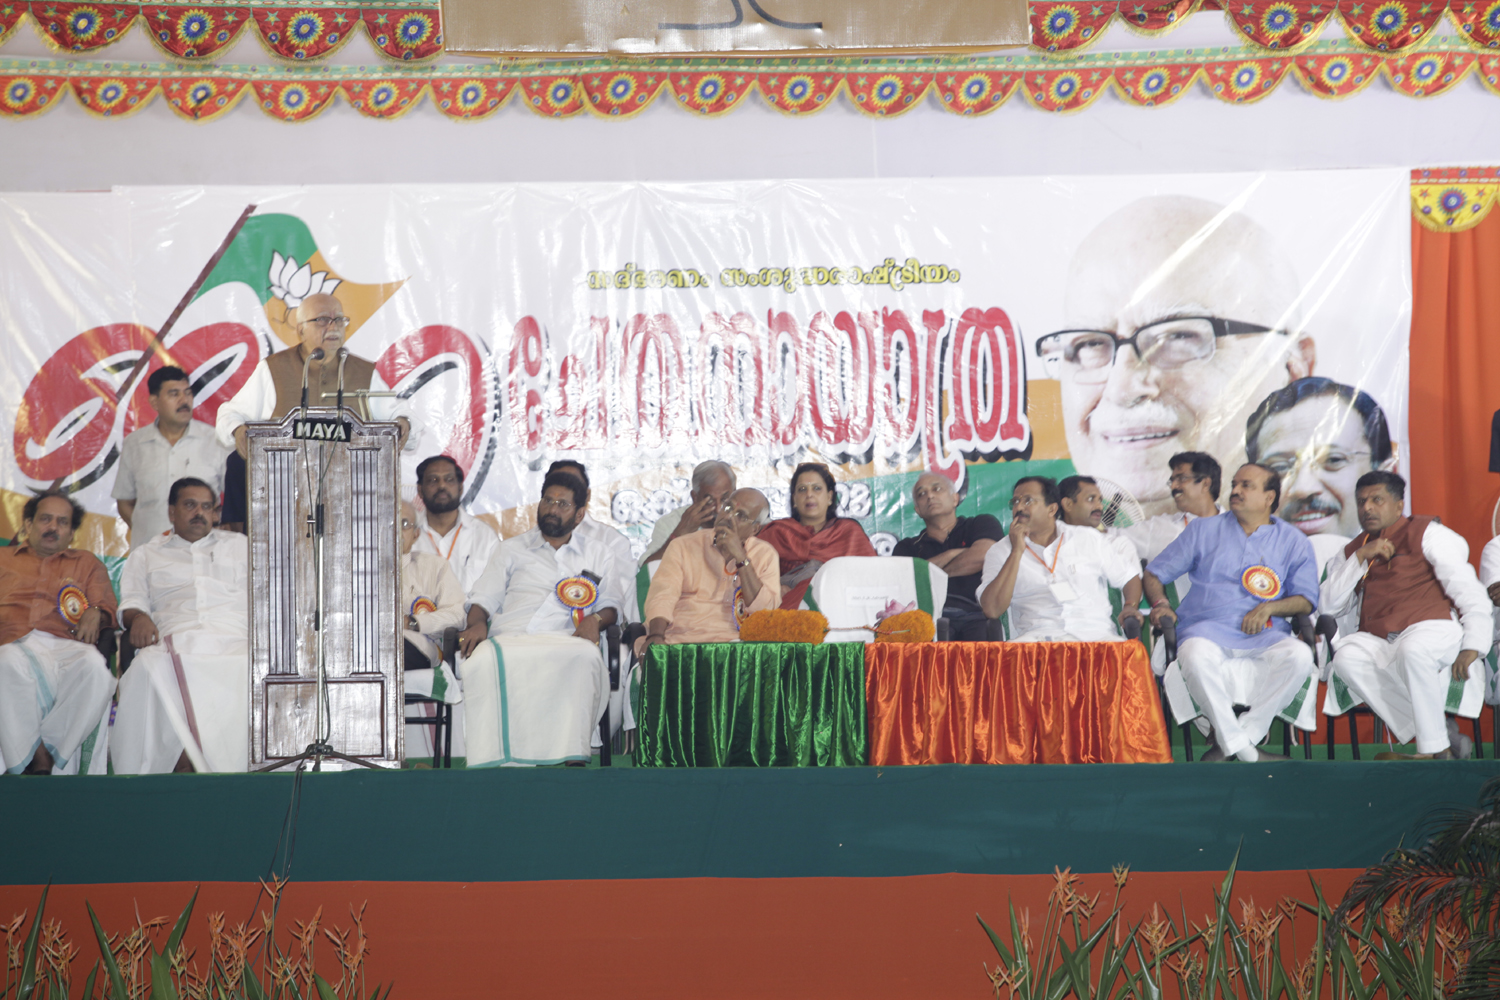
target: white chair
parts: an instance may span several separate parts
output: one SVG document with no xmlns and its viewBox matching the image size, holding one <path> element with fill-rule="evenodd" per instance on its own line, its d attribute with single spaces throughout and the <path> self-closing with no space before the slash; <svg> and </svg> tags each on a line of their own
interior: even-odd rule
<svg viewBox="0 0 1500 1000">
<path fill-rule="evenodd" d="M 893 600 L 902 605 L 914 605 L 939 620 L 946 600 L 948 577 L 944 571 L 917 557 L 840 557 L 828 561 L 814 575 L 804 603 L 811 609 L 822 612 L 831 626 L 824 642 L 873 642 L 876 636 L 869 629 L 875 626 L 877 617 Z M 940 628 L 938 638 L 944 637 Z"/>
</svg>

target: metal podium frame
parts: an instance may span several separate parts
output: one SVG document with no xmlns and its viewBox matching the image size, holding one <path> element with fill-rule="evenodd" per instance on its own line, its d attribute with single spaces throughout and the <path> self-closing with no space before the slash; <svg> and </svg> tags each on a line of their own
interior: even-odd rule
<svg viewBox="0 0 1500 1000">
<path fill-rule="evenodd" d="M 312 758 L 315 769 L 360 765 L 399 768 L 404 756 L 404 674 L 400 664 L 403 623 L 399 608 L 399 424 L 363 421 L 346 407 L 294 409 L 280 421 L 247 423 L 247 458 L 250 597 L 250 768 L 272 769 Z"/>
</svg>

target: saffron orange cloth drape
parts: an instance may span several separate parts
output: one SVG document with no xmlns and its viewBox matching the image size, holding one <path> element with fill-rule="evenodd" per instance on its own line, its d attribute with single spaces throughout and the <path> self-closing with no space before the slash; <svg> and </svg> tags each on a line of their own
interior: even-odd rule
<svg viewBox="0 0 1500 1000">
<path fill-rule="evenodd" d="M 1413 314 L 1410 341 L 1410 457 L 1407 463 L 1414 512 L 1441 516 L 1443 523 L 1463 535 L 1469 542 L 1472 562 L 1477 565 L 1481 549 L 1492 536 L 1491 517 L 1500 488 L 1500 476 L 1488 471 L 1492 415 L 1500 406 L 1500 212 L 1494 212 L 1471 229 L 1437 233 L 1412 220 Z"/>
<path fill-rule="evenodd" d="M 869 762 L 874 766 L 944 763 L 1092 763 L 1171 762 L 1171 757 L 1158 690 L 1146 653 L 1139 642 L 1094 643 L 972 643 L 870 644 L 865 651 Z"/>
</svg>

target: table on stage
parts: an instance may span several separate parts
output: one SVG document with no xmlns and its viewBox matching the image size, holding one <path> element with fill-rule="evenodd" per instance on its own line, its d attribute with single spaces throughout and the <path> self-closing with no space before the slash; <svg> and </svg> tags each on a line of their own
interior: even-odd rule
<svg viewBox="0 0 1500 1000">
<path fill-rule="evenodd" d="M 1169 762 L 1171 755 L 1156 686 L 1146 654 L 1138 642 L 1111 643 L 729 644 L 654 646 L 641 668 L 638 766 L 846 766 L 859 764 Z"/>
</svg>

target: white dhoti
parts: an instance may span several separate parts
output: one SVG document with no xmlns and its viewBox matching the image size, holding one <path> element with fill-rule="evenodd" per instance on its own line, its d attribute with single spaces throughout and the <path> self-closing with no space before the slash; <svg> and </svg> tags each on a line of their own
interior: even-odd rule
<svg viewBox="0 0 1500 1000">
<path fill-rule="evenodd" d="M 1434 620 L 1411 624 L 1392 641 L 1363 631 L 1346 635 L 1338 641 L 1324 710 L 1327 715 L 1339 715 L 1363 701 L 1377 714 L 1400 743 L 1416 740 L 1417 752 L 1427 754 L 1446 750 L 1450 744 L 1445 713 L 1450 712 L 1470 718 L 1477 717 L 1483 705 L 1485 674 L 1483 659 L 1473 661 L 1467 681 L 1453 681 L 1450 669 L 1461 648 L 1464 633 L 1459 622 Z"/>
<path fill-rule="evenodd" d="M 1230 757 L 1264 740 L 1273 721 L 1279 716 L 1309 731 L 1316 726 L 1314 699 L 1307 695 L 1313 680 L 1312 650 L 1299 639 L 1290 636 L 1268 647 L 1245 649 L 1224 648 L 1203 637 L 1191 637 L 1180 643 L 1178 663 L 1182 682 L 1197 714 L 1206 716 L 1225 755 Z M 1236 717 L 1234 705 L 1249 706 L 1245 714 Z M 1179 723 L 1189 721 L 1181 716 L 1174 704 Z"/>
<path fill-rule="evenodd" d="M 249 718 L 249 650 L 244 637 L 195 631 L 177 633 L 169 639 L 179 658 L 175 665 L 166 641 L 138 651 L 120 680 L 120 693 L 111 750 L 115 771 L 124 774 L 171 773 L 184 751 L 197 772 L 245 772 L 248 768 Z"/>
<path fill-rule="evenodd" d="M 38 747 L 44 745 L 54 761 L 53 774 L 107 774 L 109 715 L 116 682 L 101 654 L 93 646 L 34 630 L 14 642 L 0 646 L 0 766 L 10 773 L 19 773 L 30 764 Z"/>
<path fill-rule="evenodd" d="M 522 634 L 493 638 L 478 646 L 461 667 L 465 705 L 465 738 L 467 766 L 537 765 L 589 760 L 591 738 L 604 711 L 610 693 L 606 666 L 597 645 L 570 635 Z"/>
</svg>

